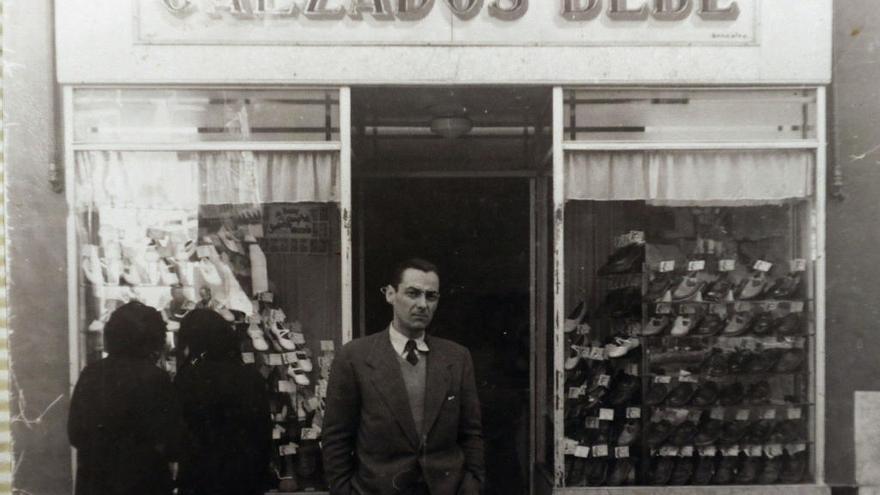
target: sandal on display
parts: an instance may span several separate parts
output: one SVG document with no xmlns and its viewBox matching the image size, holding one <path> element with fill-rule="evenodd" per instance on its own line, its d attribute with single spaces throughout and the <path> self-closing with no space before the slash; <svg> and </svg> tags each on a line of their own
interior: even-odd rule
<svg viewBox="0 0 880 495">
<path fill-rule="evenodd" d="M 569 333 L 575 330 L 582 322 L 586 316 L 587 312 L 587 308 L 584 301 L 580 301 L 578 305 L 574 309 L 564 323 L 564 332 Z"/>
<path fill-rule="evenodd" d="M 731 337 L 743 335 L 748 331 L 753 317 L 753 313 L 737 313 L 729 319 L 722 333 L 723 336 Z"/>
<path fill-rule="evenodd" d="M 720 391 L 717 382 L 707 381 L 700 385 L 693 397 L 692 404 L 699 407 L 705 407 L 713 405 L 718 399 Z"/>
<path fill-rule="evenodd" d="M 307 351 L 304 349 L 299 349 L 294 351 L 299 365 L 301 369 L 307 373 L 313 371 L 313 365 Z"/>
<path fill-rule="evenodd" d="M 707 314 L 693 332 L 697 335 L 706 336 L 715 336 L 725 328 L 725 321 L 721 316 L 715 313 Z"/>
<path fill-rule="evenodd" d="M 685 276 L 677 286 L 672 290 L 672 299 L 679 301 L 688 299 L 692 297 L 700 291 L 704 284 L 699 278 L 697 272 L 691 272 Z"/>
<path fill-rule="evenodd" d="M 280 321 L 275 320 L 268 325 L 268 327 L 275 341 L 286 351 L 296 351 L 296 346 L 291 339 L 291 333 L 289 329 L 285 328 Z"/>
<path fill-rule="evenodd" d="M 304 371 L 299 366 L 296 361 L 288 366 L 287 373 L 294 381 L 298 385 L 305 387 L 310 385 L 309 379 Z"/>
<path fill-rule="evenodd" d="M 606 345 L 605 348 L 607 354 L 609 358 L 619 358 L 624 356 L 632 350 L 639 347 L 640 343 L 638 337 L 630 337 L 624 338 L 620 337 L 616 337 L 613 342 Z"/>
<path fill-rule="evenodd" d="M 269 350 L 269 346 L 264 337 L 263 330 L 259 327 L 258 318 L 249 317 L 250 322 L 247 330 L 247 334 L 251 340 L 255 350 L 264 352 Z"/>
</svg>

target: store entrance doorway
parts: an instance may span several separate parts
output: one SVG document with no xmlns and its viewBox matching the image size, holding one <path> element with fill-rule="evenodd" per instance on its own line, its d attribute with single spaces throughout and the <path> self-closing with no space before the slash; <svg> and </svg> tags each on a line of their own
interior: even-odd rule
<svg viewBox="0 0 880 495">
<path fill-rule="evenodd" d="M 437 264 L 441 272 L 441 301 L 430 332 L 469 347 L 473 358 L 478 389 L 482 406 L 489 494 L 528 494 L 530 323 L 530 184 L 528 178 L 384 179 L 366 180 L 359 183 L 361 211 L 355 245 L 360 247 L 362 274 L 362 327 L 367 334 L 383 330 L 390 320 L 391 311 L 379 289 L 386 284 L 395 263 L 411 256 L 423 257 Z"/>
</svg>

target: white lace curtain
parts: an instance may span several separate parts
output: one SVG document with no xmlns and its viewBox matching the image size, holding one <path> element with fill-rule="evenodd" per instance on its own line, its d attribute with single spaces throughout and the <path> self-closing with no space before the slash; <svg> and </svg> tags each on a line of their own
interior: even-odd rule
<svg viewBox="0 0 880 495">
<path fill-rule="evenodd" d="M 812 194 L 814 153 L 807 150 L 778 150 L 738 151 L 646 151 L 624 152 L 568 152 L 566 159 L 566 199 L 610 201 L 627 200 L 645 200 L 654 205 L 663 206 L 737 206 L 779 204 L 793 199 L 806 198 Z"/>
<path fill-rule="evenodd" d="M 76 153 L 76 206 L 85 208 L 106 206 L 163 209 L 188 209 L 210 204 L 251 204 L 309 202 L 337 202 L 339 195 L 339 170 L 338 152 L 148 152 L 86 151 Z"/>
</svg>

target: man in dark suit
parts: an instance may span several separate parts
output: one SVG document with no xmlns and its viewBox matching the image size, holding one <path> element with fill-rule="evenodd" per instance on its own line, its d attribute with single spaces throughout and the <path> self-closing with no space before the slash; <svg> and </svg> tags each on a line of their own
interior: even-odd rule
<svg viewBox="0 0 880 495">
<path fill-rule="evenodd" d="M 483 446 L 479 402 L 476 390 L 472 360 L 467 349 L 450 341 L 425 335 L 439 301 L 439 276 L 436 266 L 423 260 L 413 259 L 399 264 L 385 293 L 386 301 L 393 307 L 393 319 L 387 330 L 351 342 L 342 348 L 333 364 L 328 387 L 322 440 L 325 471 L 332 495 L 478 495 L 484 478 Z"/>
</svg>

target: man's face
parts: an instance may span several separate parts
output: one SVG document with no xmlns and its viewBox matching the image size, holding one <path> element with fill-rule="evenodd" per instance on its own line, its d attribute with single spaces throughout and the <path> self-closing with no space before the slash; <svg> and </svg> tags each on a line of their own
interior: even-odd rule
<svg viewBox="0 0 880 495">
<path fill-rule="evenodd" d="M 385 294 L 387 302 L 393 306 L 395 328 L 401 331 L 420 333 L 430 324 L 439 301 L 439 276 L 434 272 L 426 272 L 413 268 L 408 268 L 402 274 L 401 281 L 397 287 L 389 286 Z"/>
</svg>

